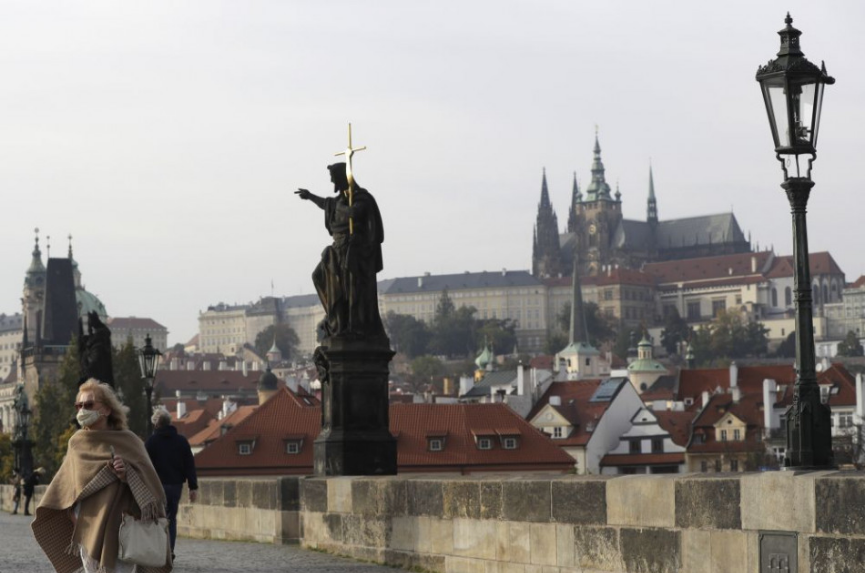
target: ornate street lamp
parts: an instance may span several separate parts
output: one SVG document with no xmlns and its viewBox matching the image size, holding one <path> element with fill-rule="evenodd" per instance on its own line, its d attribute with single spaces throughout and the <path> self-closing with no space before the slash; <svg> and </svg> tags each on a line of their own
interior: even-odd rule
<svg viewBox="0 0 865 573">
<path fill-rule="evenodd" d="M 812 310 L 812 297 L 806 222 L 806 208 L 810 192 L 814 184 L 810 177 L 812 164 L 816 157 L 816 148 L 824 86 L 836 81 L 826 73 L 825 63 L 819 68 L 804 57 L 799 44 L 800 31 L 792 27 L 792 17 L 787 13 L 785 28 L 779 31 L 781 46 L 776 58 L 757 69 L 756 80 L 760 83 L 775 146 L 776 157 L 782 164 L 784 182 L 781 186 L 786 192 L 792 211 L 794 243 L 796 308 L 796 377 L 792 405 L 787 414 L 787 444 L 784 465 L 789 469 L 834 468 L 829 408 L 821 402 L 816 376 Z M 800 163 L 800 155 L 809 155 L 806 170 Z M 790 176 L 787 168 L 795 168 L 795 176 Z"/>
<path fill-rule="evenodd" d="M 142 376 L 146 381 L 145 391 L 147 400 L 146 404 L 147 428 L 148 436 L 153 430 L 151 418 L 152 414 L 152 395 L 156 373 L 162 354 L 159 350 L 153 347 L 150 335 L 148 334 L 145 339 L 145 347 L 139 350 L 139 363 Z"/>
</svg>

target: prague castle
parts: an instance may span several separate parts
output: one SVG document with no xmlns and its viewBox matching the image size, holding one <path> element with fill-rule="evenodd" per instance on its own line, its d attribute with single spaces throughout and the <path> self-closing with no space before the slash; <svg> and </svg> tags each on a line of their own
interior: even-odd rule
<svg viewBox="0 0 865 573">
<path fill-rule="evenodd" d="M 558 227 L 557 217 L 550 201 L 545 172 L 542 181 L 541 195 L 534 232 L 532 271 L 534 276 L 541 279 L 569 275 L 575 255 L 579 258 L 581 275 L 591 276 L 599 274 L 602 268 L 609 266 L 639 269 L 644 263 L 751 252 L 751 245 L 732 213 L 699 216 L 660 221 L 652 171 L 650 166 L 647 204 L 645 221 L 624 219 L 622 212 L 622 193 L 617 189 L 614 195 L 606 181 L 600 146 L 596 133 L 591 181 L 584 194 L 580 190 L 575 174 L 566 230 L 563 234 Z"/>
</svg>

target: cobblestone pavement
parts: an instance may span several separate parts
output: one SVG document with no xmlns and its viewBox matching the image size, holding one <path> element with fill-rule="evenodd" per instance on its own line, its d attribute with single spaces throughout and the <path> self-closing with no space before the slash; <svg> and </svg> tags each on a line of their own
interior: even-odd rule
<svg viewBox="0 0 865 573">
<path fill-rule="evenodd" d="M 249 573 L 255 572 L 328 573 L 394 573 L 393 568 L 358 562 L 291 546 L 178 538 L 176 547 L 177 559 L 174 569 L 176 573 Z M 53 568 L 33 538 L 29 525 L 32 518 L 19 515 L 15 516 L 2 512 L 0 516 L 0 573 L 53 573 Z"/>
</svg>

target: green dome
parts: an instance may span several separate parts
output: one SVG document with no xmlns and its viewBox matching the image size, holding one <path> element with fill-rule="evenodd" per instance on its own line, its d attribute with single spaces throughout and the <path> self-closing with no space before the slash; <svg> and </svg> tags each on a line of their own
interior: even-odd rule
<svg viewBox="0 0 865 573">
<path fill-rule="evenodd" d="M 83 287 L 76 290 L 76 301 L 78 308 L 78 313 L 80 317 L 85 318 L 89 312 L 96 312 L 99 317 L 103 322 L 107 321 L 108 315 L 105 306 L 97 296 L 87 291 Z"/>
<path fill-rule="evenodd" d="M 478 356 L 475 361 L 475 363 L 480 370 L 484 370 L 494 359 L 494 355 L 488 345 Z"/>
</svg>

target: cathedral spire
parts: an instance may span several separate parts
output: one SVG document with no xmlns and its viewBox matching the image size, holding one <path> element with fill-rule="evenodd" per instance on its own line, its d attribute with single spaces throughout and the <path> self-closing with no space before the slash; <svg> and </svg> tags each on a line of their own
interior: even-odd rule
<svg viewBox="0 0 865 573">
<path fill-rule="evenodd" d="M 654 224 L 658 223 L 657 203 L 654 190 L 653 171 L 652 166 L 650 161 L 649 186 L 649 192 L 647 204 L 647 222 Z"/>
<path fill-rule="evenodd" d="M 589 345 L 588 329 L 583 304 L 581 285 L 579 278 L 579 257 L 575 256 L 573 261 L 572 278 L 572 287 L 569 341 L 570 345 L 582 343 Z"/>
<path fill-rule="evenodd" d="M 548 187 L 547 182 L 545 168 L 543 168 L 542 181 L 542 186 L 540 203 L 539 207 L 550 207 L 551 203 L 549 197 Z"/>
<path fill-rule="evenodd" d="M 592 179 L 587 190 L 587 201 L 595 201 L 601 199 L 611 200 L 610 191 L 610 187 L 605 180 L 605 169 L 601 157 L 601 149 L 596 127 L 595 144 L 593 154 L 594 154 L 592 168 Z"/>
<path fill-rule="evenodd" d="M 557 218 L 549 198 L 546 174 L 544 169 L 542 179 L 541 197 L 539 202 L 535 230 L 535 237 L 533 249 L 533 259 L 532 263 L 533 275 L 537 277 L 548 277 L 557 276 L 561 271 L 561 258 L 559 240 L 559 230 Z"/>
<path fill-rule="evenodd" d="M 576 232 L 577 222 L 577 205 L 582 202 L 582 195 L 580 191 L 577 179 L 576 172 L 574 172 L 571 202 L 568 220 L 568 226 L 567 228 L 568 232 Z"/>
</svg>

